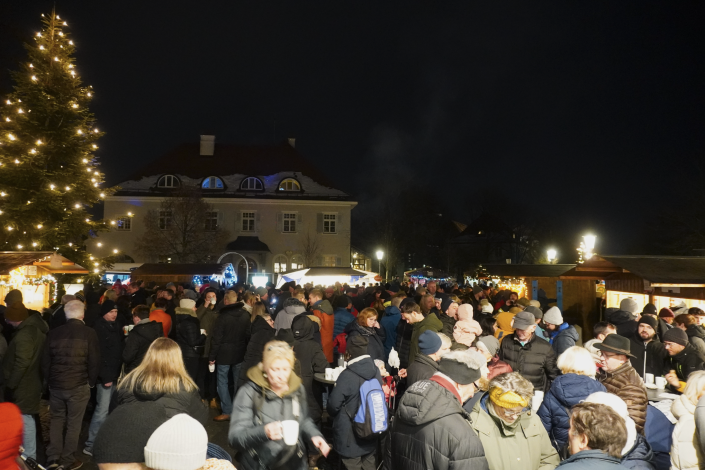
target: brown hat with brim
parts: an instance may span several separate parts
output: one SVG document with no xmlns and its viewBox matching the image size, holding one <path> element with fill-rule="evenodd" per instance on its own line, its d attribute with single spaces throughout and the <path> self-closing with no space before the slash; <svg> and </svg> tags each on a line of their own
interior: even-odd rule
<svg viewBox="0 0 705 470">
<path fill-rule="evenodd" d="M 600 343 L 594 344 L 594 348 L 604 351 L 626 355 L 630 357 L 635 357 L 630 351 L 630 343 L 629 339 L 617 334 L 610 334 Z"/>
</svg>

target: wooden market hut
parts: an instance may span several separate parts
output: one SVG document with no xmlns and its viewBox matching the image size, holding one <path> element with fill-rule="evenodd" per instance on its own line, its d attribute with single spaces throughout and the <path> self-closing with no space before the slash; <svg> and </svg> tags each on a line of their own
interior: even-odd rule
<svg viewBox="0 0 705 470">
<path fill-rule="evenodd" d="M 232 284 L 235 280 L 235 273 L 231 263 L 213 264 L 196 264 L 146 263 L 131 271 L 131 280 L 141 280 L 147 283 L 153 281 L 158 284 L 164 284 L 169 282 L 182 283 L 192 283 L 196 277 L 200 280 L 207 278 L 217 277 L 223 282 Z"/>
</svg>

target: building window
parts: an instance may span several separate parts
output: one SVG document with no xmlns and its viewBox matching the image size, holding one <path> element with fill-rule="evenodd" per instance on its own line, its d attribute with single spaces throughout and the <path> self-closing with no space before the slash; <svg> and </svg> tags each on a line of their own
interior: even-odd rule
<svg viewBox="0 0 705 470">
<path fill-rule="evenodd" d="M 171 228 L 172 224 L 172 212 L 170 211 L 160 210 L 159 213 L 158 225 L 160 230 L 167 230 Z"/>
<path fill-rule="evenodd" d="M 256 190 L 260 191 L 264 189 L 262 182 L 259 178 L 253 177 L 246 177 L 242 182 L 240 188 L 242 190 Z"/>
<path fill-rule="evenodd" d="M 292 255 L 290 266 L 291 270 L 302 269 L 304 266 L 302 257 L 299 255 L 294 255 L 293 257 Z"/>
<path fill-rule="evenodd" d="M 283 213 L 283 222 L 282 231 L 285 233 L 292 233 L 296 232 L 296 225 L 297 213 Z"/>
<path fill-rule="evenodd" d="M 256 217 L 255 212 L 242 212 L 242 232 L 255 232 L 255 223 Z"/>
<path fill-rule="evenodd" d="M 322 260 L 323 264 L 321 265 L 328 267 L 333 267 L 337 265 L 337 260 L 336 262 L 337 257 L 334 255 L 323 255 Z"/>
<path fill-rule="evenodd" d="M 223 189 L 224 187 L 223 181 L 219 178 L 214 176 L 210 176 L 212 177 L 205 178 L 202 183 L 202 189 Z"/>
<path fill-rule="evenodd" d="M 301 190 L 301 187 L 298 181 L 292 178 L 287 178 L 280 183 L 279 188 L 280 191 L 284 191 L 297 192 Z"/>
<path fill-rule="evenodd" d="M 218 211 L 207 211 L 205 218 L 205 231 L 213 231 L 217 230 L 218 226 Z"/>
<path fill-rule="evenodd" d="M 286 272 L 287 268 L 287 260 L 285 256 L 283 255 L 277 255 L 274 259 L 274 273 L 281 273 Z"/>
<path fill-rule="evenodd" d="M 177 177 L 173 175 L 164 175 L 158 180 L 157 187 L 162 188 L 175 188 L 180 186 L 180 183 Z"/>
<path fill-rule="evenodd" d="M 119 231 L 130 231 L 131 229 L 131 218 L 129 217 L 119 217 L 116 221 L 116 230 Z"/>
<path fill-rule="evenodd" d="M 323 214 L 323 233 L 331 234 L 336 233 L 337 214 Z"/>
</svg>

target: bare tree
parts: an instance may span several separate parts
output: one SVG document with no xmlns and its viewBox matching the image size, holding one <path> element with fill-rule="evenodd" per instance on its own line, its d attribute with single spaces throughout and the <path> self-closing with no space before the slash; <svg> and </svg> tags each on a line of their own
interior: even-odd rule
<svg viewBox="0 0 705 470">
<path fill-rule="evenodd" d="M 201 263 L 208 262 L 221 250 L 230 234 L 218 225 L 218 215 L 211 205 L 205 202 L 201 197 L 200 190 L 182 190 L 173 196 L 163 199 L 158 210 L 149 211 L 143 221 L 146 230 L 144 234 L 136 243 L 136 250 L 148 259 L 156 260 L 168 258 L 177 263 Z"/>
<path fill-rule="evenodd" d="M 304 266 L 310 267 L 315 265 L 321 249 L 321 245 L 319 237 L 317 233 L 312 233 L 311 231 L 307 230 L 303 237 L 300 250 L 304 261 Z"/>
</svg>

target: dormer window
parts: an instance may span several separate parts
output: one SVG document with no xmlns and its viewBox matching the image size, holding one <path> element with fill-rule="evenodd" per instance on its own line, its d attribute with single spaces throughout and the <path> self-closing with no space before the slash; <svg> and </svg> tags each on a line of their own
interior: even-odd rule
<svg viewBox="0 0 705 470">
<path fill-rule="evenodd" d="M 214 176 L 209 177 L 204 179 L 202 183 L 202 189 L 223 189 L 224 185 L 222 179 Z"/>
<path fill-rule="evenodd" d="M 242 182 L 240 188 L 241 190 L 250 191 L 262 191 L 264 188 L 262 181 L 256 177 L 246 177 Z"/>
<path fill-rule="evenodd" d="M 287 178 L 282 181 L 279 186 L 279 191 L 297 192 L 301 191 L 301 187 L 298 181 L 292 178 Z"/>
<path fill-rule="evenodd" d="M 176 176 L 172 175 L 164 175 L 158 180 L 157 187 L 160 188 L 176 188 L 180 186 L 180 181 Z"/>
</svg>

